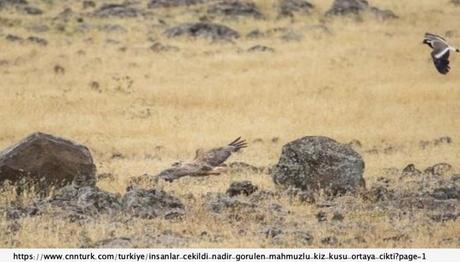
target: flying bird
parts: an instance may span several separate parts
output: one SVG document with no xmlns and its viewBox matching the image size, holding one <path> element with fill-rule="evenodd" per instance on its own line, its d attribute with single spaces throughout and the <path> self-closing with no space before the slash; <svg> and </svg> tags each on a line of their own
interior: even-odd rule
<svg viewBox="0 0 460 262">
<path fill-rule="evenodd" d="M 449 45 L 446 40 L 442 37 L 438 35 L 430 33 L 426 33 L 424 38 L 423 43 L 431 47 L 433 50 L 431 54 L 434 64 L 439 73 L 446 74 L 450 71 L 449 60 L 450 51 L 460 52 L 460 50 Z"/>
<path fill-rule="evenodd" d="M 216 148 L 206 151 L 199 149 L 196 152 L 195 158 L 191 161 L 181 161 L 173 163 L 171 167 L 159 173 L 157 177 L 165 180 L 171 182 L 176 179 L 186 176 L 196 176 L 219 175 L 227 170 L 226 166 L 223 165 L 226 160 L 230 157 L 232 153 L 237 152 L 242 149 L 247 147 L 247 142 L 239 137 L 227 145 L 222 147 Z"/>
</svg>

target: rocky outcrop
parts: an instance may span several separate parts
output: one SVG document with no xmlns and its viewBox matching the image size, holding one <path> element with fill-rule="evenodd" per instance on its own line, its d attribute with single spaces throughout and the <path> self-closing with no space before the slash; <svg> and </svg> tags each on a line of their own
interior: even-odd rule
<svg viewBox="0 0 460 262">
<path fill-rule="evenodd" d="M 142 12 L 138 9 L 127 4 L 104 4 L 98 9 L 93 12 L 93 15 L 97 17 L 107 18 L 108 17 L 120 17 L 118 18 L 136 17 L 142 15 Z"/>
<path fill-rule="evenodd" d="M 249 1 L 228 0 L 224 0 L 210 5 L 208 8 L 208 15 L 220 16 L 228 18 L 250 17 L 259 19 L 264 17 L 262 14 L 254 3 Z"/>
<path fill-rule="evenodd" d="M 113 216 L 117 214 L 121 211 L 121 205 L 120 196 L 116 194 L 104 191 L 96 187 L 88 186 L 79 187 L 77 186 L 71 185 L 60 189 L 55 195 L 48 199 L 39 202 L 38 206 L 40 210 L 40 213 L 51 211 L 63 217 L 75 220 L 80 219 L 84 219 L 97 216 L 103 214 Z"/>
<path fill-rule="evenodd" d="M 186 6 L 195 5 L 201 3 L 203 3 L 203 0 L 150 0 L 148 3 L 147 7 L 150 8 L 166 8 L 173 7 Z"/>
<path fill-rule="evenodd" d="M 341 144 L 332 139 L 325 137 L 311 136 L 307 136 L 289 143 L 283 146 L 281 156 L 277 165 L 272 169 L 271 174 L 275 183 L 287 187 L 294 187 L 306 192 L 312 192 L 323 191 L 333 195 L 356 191 L 363 183 L 364 162 L 361 156 L 348 145 Z"/>
<path fill-rule="evenodd" d="M 366 12 L 370 14 L 378 19 L 383 20 L 399 18 L 393 11 L 389 10 L 383 10 L 376 7 L 370 5 L 367 0 L 335 0 L 331 8 L 326 12 L 326 16 L 333 16 L 356 15 L 360 15 Z"/>
<path fill-rule="evenodd" d="M 185 210 L 184 206 L 179 199 L 176 198 L 163 191 L 155 189 L 150 190 L 137 188 L 131 188 L 124 196 L 122 200 L 124 211 L 128 214 L 137 217 L 149 219 L 159 217 L 163 217 L 167 219 L 176 218 L 185 214 Z"/>
<path fill-rule="evenodd" d="M 213 40 L 231 40 L 239 37 L 239 33 L 236 31 L 226 26 L 218 24 L 205 22 L 198 23 L 186 23 L 166 30 L 164 33 L 167 37 L 181 37 L 185 36 L 188 37 L 201 38 L 205 38 Z"/>
<path fill-rule="evenodd" d="M 280 0 L 278 4 L 278 16 L 281 17 L 293 17 L 298 14 L 301 15 L 310 14 L 314 8 L 314 5 L 304 0 Z"/>
</svg>

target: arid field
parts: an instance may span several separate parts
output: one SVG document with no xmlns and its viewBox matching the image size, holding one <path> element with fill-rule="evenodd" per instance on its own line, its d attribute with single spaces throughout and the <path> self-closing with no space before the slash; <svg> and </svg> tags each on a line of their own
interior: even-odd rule
<svg viewBox="0 0 460 262">
<path fill-rule="evenodd" d="M 123 238 L 128 246 L 141 247 L 460 247 L 459 198 L 460 146 L 460 55 L 451 54 L 451 73 L 440 75 L 433 66 L 429 48 L 421 42 L 426 31 L 444 35 L 453 45 L 460 46 L 460 7 L 447 0 L 369 0 L 373 6 L 391 10 L 400 18 L 383 20 L 366 13 L 359 16 L 325 17 L 324 13 L 332 6 L 332 0 L 308 0 L 315 8 L 308 14 L 279 19 L 275 0 L 253 0 L 264 17 L 260 19 L 245 17 L 234 19 L 219 17 L 204 18 L 236 30 L 241 36 L 228 42 L 186 37 L 168 38 L 163 31 L 185 22 L 197 22 L 206 11 L 209 0 L 196 5 L 147 9 L 151 13 L 134 17 L 98 17 L 90 14 L 102 4 L 121 1 L 96 1 L 96 6 L 83 9 L 82 1 L 60 0 L 28 0 L 44 12 L 40 15 L 29 15 L 11 6 L 0 6 L 0 150 L 37 131 L 72 139 L 90 148 L 100 176 L 96 186 L 110 192 L 124 194 L 131 178 L 146 174 L 155 175 L 178 160 L 192 159 L 197 148 L 209 148 L 225 145 L 240 136 L 248 141 L 248 147 L 231 157 L 228 162 L 239 161 L 260 167 L 269 167 L 277 163 L 283 145 L 300 137 L 317 135 L 330 137 L 342 143 L 354 141 L 353 148 L 360 153 L 365 163 L 366 190 L 358 195 L 347 195 L 333 199 L 319 196 L 316 202 L 305 202 L 275 186 L 270 175 L 265 173 L 239 172 L 199 178 L 186 177 L 171 183 L 161 182 L 156 186 L 180 199 L 185 205 L 186 215 L 177 219 L 149 219 L 103 216 L 81 222 L 55 218 L 52 214 L 16 219 L 0 218 L 0 247 L 79 247 L 94 246 L 106 239 Z M 397 196 L 432 191 L 447 180 L 456 185 L 457 194 L 449 217 L 433 218 L 444 210 L 408 208 L 401 204 L 374 201 L 374 191 L 386 178 L 388 191 Z M 256 207 L 228 209 L 216 214 L 205 208 L 211 193 L 224 193 L 233 181 L 249 180 L 270 197 L 239 196 L 237 201 L 258 203 Z M 453 168 L 442 174 L 439 183 L 418 177 L 406 179 L 401 177 L 402 170 L 410 163 L 422 171 L 438 163 L 449 163 Z M 0 192 L 0 206 L 6 206 L 17 198 L 13 190 L 5 189 Z M 254 45 L 270 47 L 275 51 L 247 52 Z M 246 35 L 256 29 L 267 34 L 252 39 Z M 18 201 L 33 201 L 34 194 L 22 195 Z M 156 42 L 171 48 L 161 50 L 150 48 Z M 27 40 L 31 36 L 46 40 L 46 45 L 39 41 Z M 145 8 L 147 1 L 141 0 L 136 5 Z M 67 7 L 73 11 L 62 14 Z"/>
</svg>

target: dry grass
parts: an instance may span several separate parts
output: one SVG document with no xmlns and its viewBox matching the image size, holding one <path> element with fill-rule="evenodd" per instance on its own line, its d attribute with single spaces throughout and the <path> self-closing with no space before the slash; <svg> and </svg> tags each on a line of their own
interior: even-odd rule
<svg viewBox="0 0 460 262">
<path fill-rule="evenodd" d="M 450 42 L 460 44 L 460 8 L 430 0 L 390 0 L 372 1 L 374 5 L 393 9 L 401 18 L 394 21 L 380 22 L 368 17 L 358 23 L 350 19 L 338 19 L 326 22 L 333 34 L 307 30 L 321 20 L 321 15 L 330 5 L 331 1 L 310 1 L 319 7 L 311 17 L 297 18 L 295 22 L 274 19 L 273 1 L 255 1 L 270 16 L 269 20 L 244 20 L 223 22 L 244 34 L 253 30 L 287 26 L 305 35 L 302 42 L 285 42 L 276 37 L 249 40 L 242 38 L 234 44 L 213 44 L 203 40 L 166 40 L 156 18 L 110 19 L 84 18 L 90 24 L 118 23 L 127 29 L 127 33 L 111 33 L 94 30 L 87 33 L 75 33 L 76 23 L 70 23 L 64 33 L 53 30 L 38 34 L 25 29 L 36 23 L 53 25 L 52 17 L 68 5 L 79 11 L 79 4 L 72 1 L 57 1 L 52 6 L 35 0 L 47 13 L 40 18 L 20 15 L 13 11 L 1 11 L 0 17 L 13 23 L 0 29 L 2 39 L 8 34 L 24 36 L 39 35 L 49 41 L 48 47 L 0 41 L 0 70 L 2 77 L 0 103 L 0 149 L 33 132 L 41 131 L 73 139 L 87 145 L 93 153 L 99 173 L 110 172 L 116 176 L 115 182 L 102 181 L 97 185 L 108 191 L 123 193 L 129 177 L 157 173 L 178 159 L 190 158 L 196 148 L 220 145 L 238 136 L 242 136 L 250 141 L 260 138 L 265 142 L 252 144 L 243 153 L 231 158 L 262 166 L 276 163 L 282 146 L 286 142 L 307 135 L 325 135 L 342 142 L 358 139 L 364 144 L 362 154 L 366 164 L 365 178 L 370 180 L 382 174 L 382 168 L 404 166 L 411 162 L 423 168 L 438 162 L 447 162 L 456 167 L 460 167 L 460 117 L 460 57 L 451 57 L 452 72 L 446 76 L 439 75 L 433 67 L 427 48 L 421 44 L 421 38 L 426 31 L 443 33 L 453 30 Z M 230 221 L 211 216 L 201 206 L 199 202 L 186 202 L 188 214 L 184 220 L 174 222 L 161 220 L 132 220 L 126 223 L 114 222 L 107 218 L 83 225 L 53 220 L 48 217 L 28 218 L 21 222 L 22 228 L 12 236 L 0 230 L 1 246 L 16 247 L 78 247 L 85 236 L 94 241 L 112 236 L 137 235 L 170 230 L 194 240 L 185 245 L 196 247 L 235 247 L 302 246 L 300 242 L 287 238 L 277 243 L 259 233 L 262 227 L 253 220 Z M 395 242 L 400 247 L 460 247 L 460 242 L 444 240 L 458 237 L 460 230 L 459 222 L 433 223 L 424 219 L 392 221 L 390 215 L 374 210 L 358 210 L 347 218 L 347 225 L 318 224 L 314 216 L 318 211 L 315 207 L 283 198 L 278 201 L 291 212 L 286 219 L 297 222 L 298 229 L 314 232 L 313 246 L 322 246 L 321 238 L 332 234 L 338 236 L 344 246 L 367 246 L 382 247 L 396 245 L 382 239 L 403 232 L 411 238 Z M 275 190 L 269 177 L 240 174 L 196 180 L 186 178 L 164 188 L 179 195 L 190 192 L 198 196 L 205 191 L 223 192 L 232 181 L 249 179 L 263 189 Z M 179 47 L 179 52 L 153 53 L 149 48 L 148 36 Z M 442 136 L 451 136 L 454 145 L 420 150 L 419 140 L 431 140 Z M 172 15 L 163 19 L 170 25 L 197 19 L 182 9 L 169 11 Z M 275 48 L 275 53 L 252 54 L 238 51 L 260 43 Z M 390 143 L 400 149 L 390 154 L 369 154 L 364 150 Z M 58 64 L 65 68 L 65 74 L 54 74 L 53 67 Z M 348 242 L 355 236 L 364 236 L 366 243 Z M 96 80 L 101 87 L 95 91 L 88 84 Z M 237 234 L 240 227 L 251 233 L 243 236 Z M 123 159 L 111 159 L 113 153 L 122 153 Z M 6 228 L 8 222 L 0 219 L 0 228 Z M 107 39 L 117 40 L 119 44 L 107 44 Z M 279 137 L 279 143 L 271 142 L 272 137 Z M 210 234 L 206 237 L 199 237 L 204 230 Z"/>
</svg>

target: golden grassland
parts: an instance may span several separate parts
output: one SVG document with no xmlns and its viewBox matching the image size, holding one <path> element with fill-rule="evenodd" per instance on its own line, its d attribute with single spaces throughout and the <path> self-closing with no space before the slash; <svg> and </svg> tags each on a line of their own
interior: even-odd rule
<svg viewBox="0 0 460 262">
<path fill-rule="evenodd" d="M 371 1 L 376 6 L 392 9 L 401 19 L 382 22 L 367 16 L 360 22 L 349 18 L 326 20 L 321 16 L 333 1 L 310 1 L 318 7 L 311 16 L 277 20 L 272 1 L 255 1 L 269 19 L 263 20 L 244 19 L 222 22 L 244 35 L 254 29 L 265 30 L 278 27 L 289 27 L 305 36 L 301 42 L 286 42 L 275 36 L 252 40 L 243 37 L 232 44 L 215 44 L 206 40 L 166 39 L 156 19 L 140 18 L 115 19 L 85 18 L 91 24 L 119 23 L 129 31 L 123 33 L 92 31 L 82 34 L 72 30 L 78 25 L 70 23 L 64 33 L 53 30 L 37 34 L 26 29 L 35 23 L 52 24 L 52 18 L 66 6 L 81 8 L 71 1 L 57 1 L 51 5 L 38 1 L 31 1 L 47 11 L 40 18 L 21 15 L 13 11 L 1 11 L 0 17 L 14 23 L 0 27 L 2 39 L 8 34 L 24 36 L 35 35 L 46 38 L 49 43 L 46 47 L 0 41 L 1 76 L 0 89 L 0 148 L 4 148 L 32 132 L 41 131 L 73 139 L 89 147 L 97 164 L 98 173 L 113 173 L 116 181 L 101 181 L 97 185 L 106 191 L 124 193 L 129 177 L 157 173 L 178 159 L 190 159 L 198 146 L 207 148 L 224 144 L 241 135 L 250 142 L 261 138 L 263 142 L 253 143 L 242 153 L 231 158 L 236 161 L 243 161 L 260 166 L 276 164 L 283 143 L 307 135 L 326 135 L 344 143 L 357 139 L 363 143 L 361 152 L 366 164 L 365 179 L 371 182 L 388 167 L 401 168 L 410 163 L 423 168 L 439 162 L 447 162 L 458 168 L 460 164 L 460 117 L 460 57 L 451 56 L 451 74 L 443 76 L 436 72 L 426 46 L 421 45 L 423 34 L 428 31 L 443 34 L 450 30 L 449 41 L 460 46 L 460 8 L 430 0 L 391 0 Z M 56 221 L 47 217 L 24 218 L 21 222 L 22 228 L 12 235 L 0 230 L 1 247 L 78 247 L 84 237 L 94 241 L 115 236 L 140 236 L 168 230 L 192 239 L 184 246 L 199 247 L 297 247 L 306 245 L 287 236 L 279 243 L 260 233 L 261 227 L 253 218 L 231 221 L 210 215 L 201 205 L 203 199 L 185 200 L 187 215 L 183 220 L 176 221 L 135 219 L 127 222 L 114 222 L 106 218 L 84 224 Z M 290 212 L 286 220 L 298 228 L 313 233 L 314 239 L 310 246 L 323 246 L 321 238 L 332 234 L 338 237 L 342 247 L 460 247 L 459 240 L 445 241 L 460 236 L 459 222 L 433 223 L 424 218 L 393 220 L 389 215 L 374 209 L 360 209 L 362 200 L 341 199 L 352 203 L 356 210 L 347 216 L 345 225 L 318 223 L 314 215 L 319 211 L 315 206 L 282 198 L 277 201 Z M 250 180 L 264 190 L 276 190 L 269 176 L 238 174 L 198 179 L 185 178 L 172 184 L 164 185 L 164 189 L 179 196 L 191 193 L 197 196 L 205 192 L 224 192 L 232 181 Z M 173 10 L 157 10 L 169 26 L 197 19 L 185 9 L 178 8 Z M 149 37 L 181 48 L 178 52 L 153 53 L 149 48 Z M 442 136 L 451 136 L 454 144 L 421 150 L 418 141 L 435 139 Z M 369 154 L 366 149 L 390 144 L 399 149 L 389 154 Z M 254 53 L 240 52 L 256 44 L 274 47 L 275 53 Z M 394 242 L 381 240 L 402 233 L 411 237 Z M 322 22 L 332 33 L 310 29 Z M 55 74 L 53 67 L 58 64 L 65 68 L 65 74 Z M 346 242 L 356 236 L 364 237 L 366 242 Z M 153 246 L 173 246 L 180 243 L 157 243 Z M 99 82 L 99 88 L 90 88 L 91 81 Z M 0 219 L 0 228 L 6 228 L 8 222 Z M 242 228 L 249 233 L 243 236 L 237 233 Z M 114 153 L 122 154 L 122 158 L 111 158 Z M 108 43 L 107 39 L 117 40 L 119 44 Z M 12 196 L 3 196 L 4 202 Z M 279 142 L 270 141 L 278 136 Z"/>
</svg>

